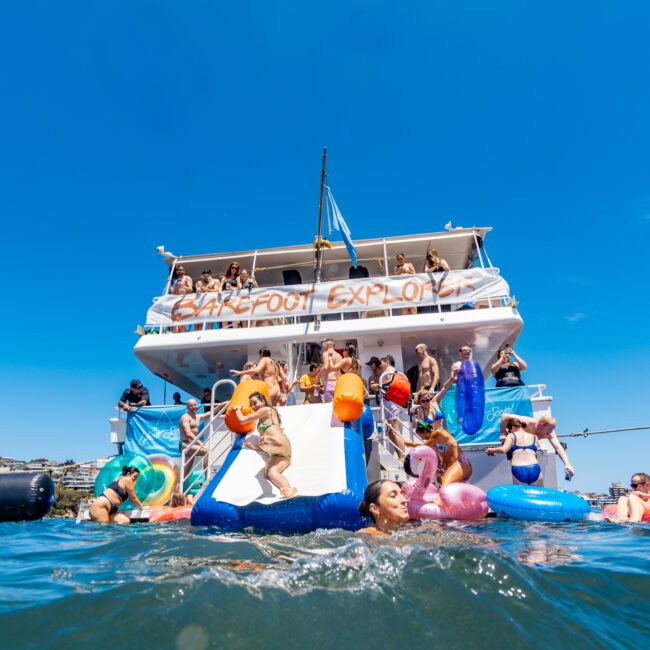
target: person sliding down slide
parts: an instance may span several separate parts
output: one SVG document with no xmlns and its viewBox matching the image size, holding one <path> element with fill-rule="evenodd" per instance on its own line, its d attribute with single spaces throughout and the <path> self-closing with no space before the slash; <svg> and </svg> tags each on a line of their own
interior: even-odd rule
<svg viewBox="0 0 650 650">
<path fill-rule="evenodd" d="M 243 443 L 243 447 L 268 454 L 268 458 L 266 463 L 265 474 L 269 481 L 279 489 L 282 498 L 289 498 L 297 495 L 297 488 L 291 486 L 288 480 L 282 474 L 289 466 L 291 462 L 291 446 L 289 440 L 282 430 L 279 414 L 275 408 L 269 405 L 262 393 L 256 392 L 250 396 L 249 403 L 252 410 L 252 414 L 243 416 L 239 407 L 232 407 L 239 421 L 243 424 L 257 420 L 257 429 L 260 434 L 259 445 L 255 445 L 247 441 Z"/>
</svg>

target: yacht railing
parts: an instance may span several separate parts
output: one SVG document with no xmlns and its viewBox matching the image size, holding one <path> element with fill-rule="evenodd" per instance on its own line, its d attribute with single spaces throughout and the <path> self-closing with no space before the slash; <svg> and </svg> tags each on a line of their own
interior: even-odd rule
<svg viewBox="0 0 650 650">
<path fill-rule="evenodd" d="M 244 315 L 230 314 L 228 318 L 223 316 L 213 319 L 207 317 L 199 324 L 185 324 L 181 321 L 173 325 L 162 325 L 148 322 L 139 332 L 143 334 L 156 334 L 186 332 L 207 331 L 213 329 L 231 329 L 241 327 L 261 327 L 312 323 L 316 322 L 353 320 L 382 317 L 409 316 L 421 314 L 441 314 L 467 310 L 501 308 L 514 305 L 509 292 L 481 297 L 472 301 L 468 296 L 464 301 L 462 296 L 456 296 L 451 300 L 447 300 L 442 304 L 420 305 L 415 302 L 394 308 L 374 305 L 355 304 L 355 311 L 330 311 L 326 313 L 304 312 L 299 315 L 291 315 L 278 310 L 275 314 L 255 319 L 246 319 Z M 374 278 L 366 278 L 361 280 L 345 281 L 350 290 L 354 294 L 356 284 L 370 281 Z M 270 292 L 275 290 L 286 291 L 287 285 L 262 287 Z M 184 294 L 188 299 L 205 294 Z M 454 277 L 454 271 L 450 271 L 447 275 Z M 499 269 L 493 269 L 497 274 Z M 154 298 L 154 303 L 160 298 Z"/>
<path fill-rule="evenodd" d="M 207 456 L 206 468 L 204 468 L 205 482 L 209 482 L 214 474 L 214 470 L 221 466 L 225 457 L 230 450 L 236 434 L 232 433 L 225 425 L 224 417 L 228 402 L 219 404 L 215 403 L 215 397 L 216 389 L 222 385 L 231 385 L 234 389 L 237 385 L 233 380 L 223 379 L 214 383 L 211 390 L 211 396 L 210 411 L 213 415 L 199 432 L 194 440 L 198 442 L 198 446 L 194 442 L 182 451 L 179 484 L 182 488 L 183 493 L 187 495 L 197 484 L 201 479 L 201 474 L 196 475 L 191 483 L 186 485 L 185 467 L 193 467 L 197 457 Z"/>
</svg>

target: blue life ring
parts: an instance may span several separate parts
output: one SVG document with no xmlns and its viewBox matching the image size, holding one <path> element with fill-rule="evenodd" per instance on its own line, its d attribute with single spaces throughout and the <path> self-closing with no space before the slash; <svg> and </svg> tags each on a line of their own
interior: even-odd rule
<svg viewBox="0 0 650 650">
<path fill-rule="evenodd" d="M 485 391 L 483 375 L 479 364 L 470 360 L 463 362 L 458 372 L 456 394 L 456 411 L 458 420 L 461 424 L 464 434 L 473 435 L 479 431 L 483 423 L 485 408 Z"/>
<path fill-rule="evenodd" d="M 589 514 L 590 508 L 587 502 L 579 496 L 547 488 L 533 486 L 511 485 L 501 485 L 490 489 L 487 494 L 487 502 L 491 509 L 498 515 L 521 521 L 561 522 L 582 520 Z"/>
</svg>

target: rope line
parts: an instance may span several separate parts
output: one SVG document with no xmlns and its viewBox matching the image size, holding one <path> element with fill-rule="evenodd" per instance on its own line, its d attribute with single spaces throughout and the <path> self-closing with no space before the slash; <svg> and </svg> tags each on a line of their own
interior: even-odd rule
<svg viewBox="0 0 650 650">
<path fill-rule="evenodd" d="M 608 429 L 596 431 L 589 431 L 589 429 L 583 430 L 585 431 L 566 434 L 558 434 L 557 437 L 560 438 L 585 437 L 593 435 L 599 435 L 608 433 L 629 431 L 646 430 L 650 429 L 650 426 L 639 426 L 637 427 L 628 427 L 624 428 Z"/>
</svg>

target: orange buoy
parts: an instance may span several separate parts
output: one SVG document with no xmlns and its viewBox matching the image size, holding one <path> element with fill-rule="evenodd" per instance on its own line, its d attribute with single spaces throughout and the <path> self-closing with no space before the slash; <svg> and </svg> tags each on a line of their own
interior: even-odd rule
<svg viewBox="0 0 650 650">
<path fill-rule="evenodd" d="M 364 389 L 363 380 L 357 375 L 353 373 L 345 373 L 338 378 L 335 387 L 333 401 L 333 410 L 336 417 L 342 422 L 351 422 L 356 420 L 361 416 L 364 406 Z"/>
<path fill-rule="evenodd" d="M 255 427 L 255 423 L 251 422 L 244 424 L 240 423 L 235 412 L 232 410 L 235 406 L 239 407 L 244 415 L 248 415 L 250 412 L 249 399 L 252 394 L 258 392 L 262 393 L 268 401 L 269 393 L 267 384 L 260 380 L 251 380 L 238 384 L 228 405 L 224 418 L 225 423 L 229 430 L 235 433 L 242 434 L 246 434 L 252 431 Z"/>
</svg>

